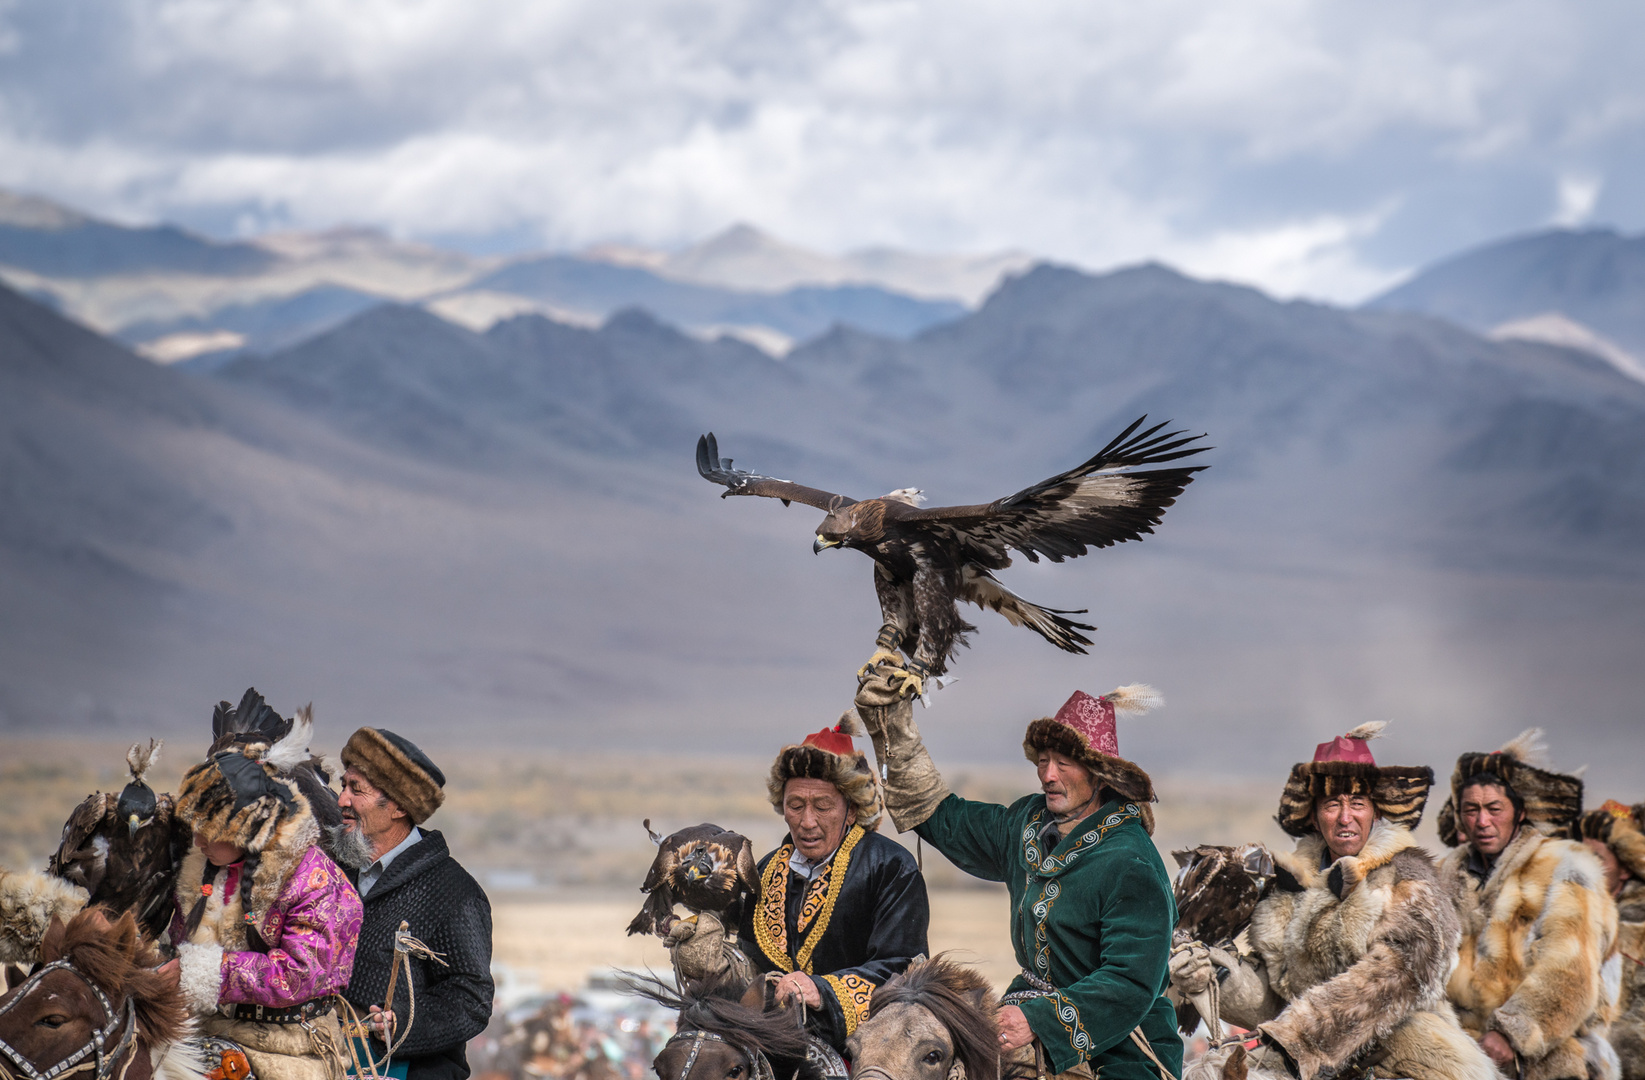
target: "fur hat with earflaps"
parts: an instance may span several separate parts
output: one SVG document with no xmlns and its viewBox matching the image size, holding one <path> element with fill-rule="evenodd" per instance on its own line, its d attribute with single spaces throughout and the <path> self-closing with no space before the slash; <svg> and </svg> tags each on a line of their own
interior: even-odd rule
<svg viewBox="0 0 1645 1080">
<path fill-rule="evenodd" d="M 308 745 L 313 729 L 312 710 L 305 706 L 292 719 L 281 718 L 254 689 L 248 689 L 239 706 L 231 709 L 225 701 L 218 706 L 213 717 L 213 749 L 207 760 L 187 770 L 180 784 L 173 813 L 209 842 L 228 842 L 254 855 L 274 845 L 311 843 L 316 827 L 302 828 L 300 840 L 294 831 L 299 822 L 314 822 L 313 806 L 305 787 L 318 791 L 317 782 L 307 775 L 312 758 Z"/>
<path fill-rule="evenodd" d="M 1022 746 L 1029 762 L 1037 762 L 1042 751 L 1058 752 L 1089 769 L 1095 786 L 1111 789 L 1120 799 L 1139 805 L 1147 832 L 1153 833 L 1153 817 L 1149 804 L 1157 799 L 1148 773 L 1118 754 L 1116 715 L 1142 715 L 1163 704 L 1163 697 L 1153 688 L 1144 684 L 1131 684 L 1096 697 L 1077 690 L 1053 716 L 1029 723 Z"/>
<path fill-rule="evenodd" d="M 1530 728 L 1496 752 L 1466 752 L 1459 757 L 1452 775 L 1450 796 L 1439 814 L 1438 825 L 1441 841 L 1454 848 L 1463 841 L 1458 826 L 1458 804 L 1461 790 L 1480 777 L 1491 777 L 1511 790 L 1523 805 L 1525 821 L 1546 826 L 1555 836 L 1566 838 L 1574 836 L 1582 810 L 1583 782 L 1578 775 L 1557 773 L 1550 768 L 1541 728 Z"/>
<path fill-rule="evenodd" d="M 783 747 L 773 762 L 768 778 L 768 794 L 773 807 L 781 813 L 785 786 L 789 780 L 799 778 L 823 780 L 838 788 L 851 806 L 858 824 L 869 830 L 876 829 L 883 811 L 883 799 L 864 751 L 856 750 L 852 736 L 865 734 L 854 713 L 847 710 L 835 726 L 806 736 L 800 744 Z"/>
<path fill-rule="evenodd" d="M 443 804 L 445 776 L 424 751 L 408 739 L 386 729 L 362 727 L 351 735 L 340 755 L 344 767 L 354 769 L 404 811 L 415 825 L 421 825 Z"/>
<path fill-rule="evenodd" d="M 1298 838 L 1317 832 L 1314 816 L 1318 800 L 1347 795 L 1364 795 L 1370 799 L 1379 816 L 1393 824 L 1410 829 L 1419 824 L 1435 776 L 1428 766 L 1378 766 L 1367 743 L 1380 736 L 1387 723 L 1371 721 L 1316 747 L 1312 761 L 1295 764 L 1284 786 L 1276 821 L 1290 835 Z"/>
<path fill-rule="evenodd" d="M 1645 879 L 1645 803 L 1637 804 L 1631 808 L 1615 800 L 1608 800 L 1599 808 L 1582 814 L 1579 820 L 1578 834 L 1581 839 L 1596 839 L 1606 844 L 1633 877 Z"/>
</svg>

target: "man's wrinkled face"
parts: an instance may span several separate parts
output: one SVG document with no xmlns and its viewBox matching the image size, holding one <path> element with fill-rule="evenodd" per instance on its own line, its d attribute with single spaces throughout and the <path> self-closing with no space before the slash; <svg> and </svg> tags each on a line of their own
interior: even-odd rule
<svg viewBox="0 0 1645 1080">
<path fill-rule="evenodd" d="M 783 816 L 797 848 L 805 858 L 814 862 L 830 856 L 839 846 L 844 836 L 850 815 L 850 805 L 837 787 L 826 781 L 807 778 L 794 778 L 785 782 L 783 799 Z"/>
<path fill-rule="evenodd" d="M 1514 838 L 1519 823 L 1518 814 L 1508 794 L 1502 787 L 1492 784 L 1478 784 L 1466 788 L 1460 793 L 1458 810 L 1459 828 L 1474 850 L 1481 855 L 1490 858 L 1500 854 Z"/>
<path fill-rule="evenodd" d="M 1318 800 L 1315 809 L 1315 825 L 1324 839 L 1333 859 L 1355 856 L 1363 849 L 1376 818 L 1375 806 L 1368 796 L 1361 794 L 1335 796 Z"/>
<path fill-rule="evenodd" d="M 407 815 L 401 808 L 355 770 L 350 768 L 343 772 L 342 787 L 338 802 L 345 825 L 349 830 L 359 832 L 380 854 L 387 849 L 380 842 L 401 832 L 409 832 Z"/>
<path fill-rule="evenodd" d="M 1089 769 L 1065 755 L 1056 751 L 1044 750 L 1038 754 L 1037 769 L 1042 791 L 1046 797 L 1047 808 L 1053 816 L 1061 818 L 1084 807 L 1093 799 L 1094 785 Z"/>
</svg>

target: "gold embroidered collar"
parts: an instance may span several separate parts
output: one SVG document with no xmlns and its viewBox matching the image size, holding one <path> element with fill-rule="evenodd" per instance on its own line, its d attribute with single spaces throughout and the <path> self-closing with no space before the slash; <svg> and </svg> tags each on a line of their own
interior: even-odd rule
<svg viewBox="0 0 1645 1080">
<path fill-rule="evenodd" d="M 853 851 L 866 832 L 861 826 L 853 822 L 828 865 L 809 887 L 798 922 L 798 931 L 801 936 L 799 949 L 791 958 L 788 949 L 786 914 L 790 874 L 789 861 L 796 846 L 788 840 L 772 855 L 762 876 L 760 904 L 753 921 L 756 942 L 773 964 L 785 972 L 800 970 L 811 974 L 811 956 L 826 931 L 845 880 Z"/>
</svg>

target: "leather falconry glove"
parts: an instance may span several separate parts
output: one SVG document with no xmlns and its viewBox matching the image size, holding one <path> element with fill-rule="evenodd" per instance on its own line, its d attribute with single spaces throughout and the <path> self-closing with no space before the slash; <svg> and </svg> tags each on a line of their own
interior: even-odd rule
<svg viewBox="0 0 1645 1080">
<path fill-rule="evenodd" d="M 1202 943 L 1195 941 L 1171 953 L 1168 966 L 1171 987 L 1186 1000 L 1205 992 L 1214 973 L 1209 951 Z"/>
<path fill-rule="evenodd" d="M 886 810 L 899 832 L 907 832 L 930 818 L 939 804 L 951 793 L 926 750 L 913 715 L 913 699 L 892 686 L 887 677 L 876 667 L 860 682 L 855 701 L 857 711 L 872 740 L 876 757 L 881 766 Z"/>
<path fill-rule="evenodd" d="M 1227 971 L 1226 975 L 1218 974 L 1220 981 L 1219 997 L 1221 1014 L 1225 1017 L 1232 1015 L 1248 1015 L 1262 1008 L 1270 993 L 1265 976 L 1235 952 L 1212 947 L 1206 950 L 1211 964 Z"/>
</svg>

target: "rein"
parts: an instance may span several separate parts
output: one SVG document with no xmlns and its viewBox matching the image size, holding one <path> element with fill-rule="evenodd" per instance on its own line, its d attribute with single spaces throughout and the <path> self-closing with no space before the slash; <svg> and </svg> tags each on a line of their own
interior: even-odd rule
<svg viewBox="0 0 1645 1080">
<path fill-rule="evenodd" d="M 688 1038 L 692 1039 L 692 1045 L 684 1066 L 677 1080 L 688 1080 L 696 1062 L 704 1041 L 709 1040 L 732 1046 L 736 1046 L 718 1034 L 698 1029 L 686 1029 L 675 1034 L 665 1043 L 665 1047 Z M 774 1070 L 765 1054 L 757 1049 L 751 1053 L 742 1050 L 744 1058 L 749 1061 L 753 1074 L 750 1080 L 775 1080 Z"/>
<path fill-rule="evenodd" d="M 94 1080 L 108 1080 L 114 1070 L 115 1063 L 133 1046 L 135 1027 L 134 1004 L 129 997 L 125 1000 L 123 1012 L 116 1011 L 106 994 L 97 984 L 67 960 L 57 960 L 41 967 L 24 982 L 11 1001 L 0 1007 L 0 1016 L 10 1011 L 39 985 L 44 976 L 54 970 L 66 971 L 81 979 L 91 990 L 104 1010 L 107 1020 L 103 1028 L 94 1028 L 89 1040 L 75 1052 L 43 1072 L 12 1046 L 0 1039 L 0 1054 L 21 1069 L 24 1080 L 50 1080 L 95 1068 Z M 107 1049 L 108 1041 L 121 1027 L 125 1027 L 112 1051 Z M 0 1065 L 10 1075 L 11 1070 Z M 126 1069 L 131 1063 L 128 1055 Z"/>
</svg>

